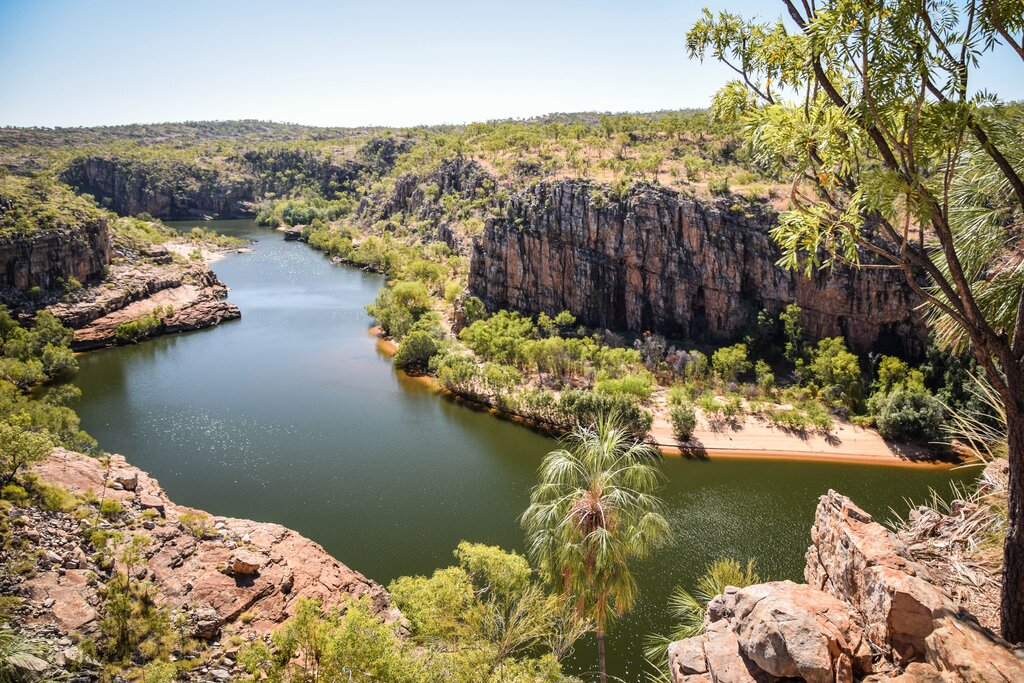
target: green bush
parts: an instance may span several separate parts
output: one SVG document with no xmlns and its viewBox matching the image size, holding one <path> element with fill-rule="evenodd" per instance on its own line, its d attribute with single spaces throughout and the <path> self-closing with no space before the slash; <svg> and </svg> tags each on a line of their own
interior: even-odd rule
<svg viewBox="0 0 1024 683">
<path fill-rule="evenodd" d="M 821 339 L 815 348 L 809 367 L 813 379 L 825 392 L 838 398 L 843 404 L 852 409 L 862 404 L 863 392 L 861 373 L 857 356 L 848 351 L 844 340 L 840 337 Z"/>
<path fill-rule="evenodd" d="M 102 515 L 109 520 L 113 520 L 120 516 L 122 509 L 121 505 L 116 499 L 107 498 L 101 502 L 99 510 Z"/>
<path fill-rule="evenodd" d="M 429 366 L 430 361 L 438 352 L 438 344 L 434 337 L 427 332 L 420 330 L 413 330 L 402 341 L 394 358 L 394 362 L 397 367 L 409 370 L 425 371 Z"/>
<path fill-rule="evenodd" d="M 697 417 L 694 407 L 688 403 L 682 403 L 672 407 L 669 414 L 670 420 L 675 438 L 681 443 L 689 441 L 697 424 Z"/>
<path fill-rule="evenodd" d="M 746 345 L 741 342 L 732 346 L 721 348 L 715 351 L 712 357 L 712 366 L 717 375 L 724 381 L 729 382 L 736 381 L 737 377 L 750 369 Z"/>
<path fill-rule="evenodd" d="M 649 401 L 654 388 L 654 377 L 647 371 L 642 373 L 630 374 L 620 378 L 613 378 L 601 380 L 596 383 L 596 390 L 602 392 L 618 396 L 624 396 L 636 401 Z"/>
<path fill-rule="evenodd" d="M 400 340 L 408 333 L 415 322 L 430 310 L 432 301 L 426 286 L 418 282 L 397 282 L 392 286 L 382 290 L 373 304 L 367 306 L 367 312 L 374 317 L 384 332 L 395 339 Z"/>
<path fill-rule="evenodd" d="M 760 389 L 766 392 L 771 391 L 775 385 L 775 377 L 771 370 L 770 366 L 763 360 L 758 360 L 755 365 L 755 375 L 757 384 Z"/>
<path fill-rule="evenodd" d="M 557 405 L 557 411 L 563 422 L 572 425 L 593 425 L 600 415 L 617 414 L 636 438 L 646 438 L 653 421 L 652 415 L 643 409 L 632 399 L 626 396 L 609 394 L 595 391 L 567 390 L 562 393 Z"/>
<path fill-rule="evenodd" d="M 944 408 L 940 402 L 927 392 L 899 387 L 888 393 L 879 392 L 873 395 L 869 401 L 869 410 L 875 417 L 875 422 L 879 432 L 883 437 L 898 440 L 915 440 L 926 441 L 938 438 L 944 415 Z"/>
</svg>

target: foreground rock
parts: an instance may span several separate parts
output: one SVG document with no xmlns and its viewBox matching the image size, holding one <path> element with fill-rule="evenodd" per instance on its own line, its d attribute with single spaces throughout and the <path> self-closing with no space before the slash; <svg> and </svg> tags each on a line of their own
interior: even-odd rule
<svg viewBox="0 0 1024 683">
<path fill-rule="evenodd" d="M 194 636 L 214 640 L 224 632 L 249 640 L 266 634 L 294 614 L 299 597 L 318 598 L 328 610 L 343 607 L 351 599 L 365 596 L 371 601 L 373 612 L 389 623 L 402 618 L 383 587 L 334 559 L 320 545 L 280 525 L 212 516 L 172 503 L 153 477 L 127 464 L 121 456 L 111 456 L 107 467 L 98 459 L 57 448 L 46 460 L 33 469 L 44 481 L 64 487 L 74 493 L 93 492 L 96 496 L 119 501 L 122 507 L 119 518 L 106 526 L 124 533 L 124 545 L 137 535 L 145 539 L 142 563 L 131 568 L 134 578 L 151 582 L 158 601 L 185 617 Z M 52 624 L 63 632 L 90 635 L 96 631 L 101 609 L 97 578 L 106 572 L 89 557 L 91 550 L 77 534 L 79 523 L 69 515 L 39 511 L 22 523 L 22 533 L 32 533 L 42 553 L 36 575 L 19 588 L 34 608 L 26 620 L 28 624 Z M 118 570 L 129 570 L 120 563 L 120 552 L 114 549 Z M 124 483 L 132 483 L 135 490 L 127 490 Z"/>
<path fill-rule="evenodd" d="M 1008 682 L 1024 680 L 1024 653 L 1012 650 L 940 590 L 924 565 L 914 560 L 904 543 L 844 496 L 831 491 L 818 504 L 805 571 L 806 585 L 787 581 L 759 584 L 742 589 L 730 588 L 709 603 L 703 635 L 674 643 L 669 647 L 669 661 L 673 683 L 772 681 L 793 678 L 819 683 L 864 680 Z"/>
<path fill-rule="evenodd" d="M 72 301 L 51 306 L 49 310 L 68 326 L 75 329 L 73 347 L 79 351 L 107 346 L 126 340 L 118 338 L 118 327 L 151 316 L 157 316 L 158 323 L 131 341 L 154 335 L 205 328 L 241 316 L 238 306 L 226 301 L 227 289 L 205 262 L 175 260 L 165 248 L 155 245 L 146 256 L 133 262 L 110 265 L 107 276 L 98 285 L 77 293 Z"/>
</svg>

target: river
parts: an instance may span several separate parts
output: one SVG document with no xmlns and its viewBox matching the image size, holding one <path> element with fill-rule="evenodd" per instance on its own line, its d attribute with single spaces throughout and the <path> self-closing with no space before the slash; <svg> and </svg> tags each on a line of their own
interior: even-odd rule
<svg viewBox="0 0 1024 683">
<path fill-rule="evenodd" d="M 453 562 L 452 550 L 463 539 L 522 551 L 524 538 L 516 520 L 526 506 L 540 458 L 556 445 L 552 439 L 438 395 L 423 382 L 396 372 L 376 344 L 364 306 L 375 298 L 384 278 L 331 263 L 305 244 L 283 241 L 281 234 L 244 221 L 214 221 L 203 226 L 258 241 L 252 253 L 230 255 L 213 265 L 243 317 L 211 329 L 83 354 L 77 382 L 84 394 L 77 408 L 84 426 L 106 451 L 124 453 L 131 463 L 155 475 L 174 501 L 221 515 L 277 522 L 311 537 L 346 564 L 385 584 L 398 576 L 429 573 Z M 664 463 L 669 482 L 664 491 L 677 544 L 637 566 L 642 595 L 635 611 L 614 623 L 609 641 L 609 672 L 632 682 L 641 678 L 643 635 L 671 629 L 664 602 L 676 584 L 688 585 L 717 557 L 755 558 L 763 577 L 800 580 L 816 499 L 830 488 L 844 492 L 874 515 L 887 518 L 890 508 L 906 511 L 905 499 L 923 500 L 930 486 L 941 492 L 965 472 L 809 462 L 728 459 L 697 462 L 670 457 Z M 582 642 L 569 668 L 580 673 L 594 670 L 596 657 L 591 642 Z"/>
</svg>

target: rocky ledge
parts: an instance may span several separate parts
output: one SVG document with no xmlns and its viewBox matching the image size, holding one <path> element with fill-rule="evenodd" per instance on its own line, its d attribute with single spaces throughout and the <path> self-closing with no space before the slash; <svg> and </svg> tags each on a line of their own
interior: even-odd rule
<svg viewBox="0 0 1024 683">
<path fill-rule="evenodd" d="M 729 589 L 709 602 L 703 635 L 673 643 L 668 650 L 673 683 L 713 683 L 770 682 L 790 678 L 822 683 L 853 681 L 1003 682 L 1024 681 L 1024 654 L 1010 648 L 938 587 L 943 577 L 931 577 L 925 565 L 917 561 L 903 541 L 842 495 L 829 491 L 818 504 L 805 570 L 806 585 L 782 581 Z M 954 520 L 938 520 L 938 525 L 957 524 Z"/>
<path fill-rule="evenodd" d="M 172 503 L 153 477 L 127 464 L 122 456 L 113 455 L 106 461 L 58 448 L 33 469 L 42 480 L 77 494 L 89 492 L 102 499 L 119 501 L 121 510 L 115 519 L 102 522 L 100 527 L 121 532 L 120 545 L 107 555 L 118 558 L 114 569 L 126 571 L 119 549 L 136 537 L 143 537 L 143 560 L 132 569 L 133 578 L 151 583 L 158 602 L 185 618 L 194 637 L 217 642 L 223 632 L 249 641 L 264 636 L 294 614 L 299 597 L 319 598 L 326 609 L 343 608 L 350 599 L 368 596 L 375 614 L 389 624 L 402 620 L 386 589 L 331 557 L 320 545 L 281 525 L 214 516 Z M 101 605 L 99 578 L 111 572 L 93 552 L 80 531 L 94 522 L 76 519 L 73 515 L 33 508 L 22 511 L 13 522 L 17 532 L 36 547 L 38 559 L 33 577 L 12 588 L 31 606 L 24 616 L 25 625 L 46 625 L 66 634 L 89 636 L 97 632 Z"/>
<path fill-rule="evenodd" d="M 54 305 L 48 309 L 64 323 L 75 330 L 73 346 L 76 350 L 86 350 L 118 344 L 118 327 L 150 316 L 155 317 L 155 325 L 144 327 L 130 341 L 153 335 L 206 328 L 241 316 L 238 306 L 226 301 L 227 289 L 205 262 L 175 260 L 167 249 L 161 246 L 154 246 L 140 259 L 111 265 L 105 278 L 95 286 L 74 294 L 71 301 Z"/>
</svg>

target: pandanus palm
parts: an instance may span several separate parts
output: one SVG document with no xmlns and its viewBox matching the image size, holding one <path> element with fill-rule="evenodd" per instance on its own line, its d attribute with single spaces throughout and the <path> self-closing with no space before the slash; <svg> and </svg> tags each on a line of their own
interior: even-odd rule
<svg viewBox="0 0 1024 683">
<path fill-rule="evenodd" d="M 663 502 L 654 494 L 665 478 L 659 467 L 659 455 L 650 445 L 638 442 L 615 415 L 599 417 L 594 427 L 579 426 L 565 438 L 565 447 L 547 454 L 540 467 L 538 484 L 531 494 L 531 504 L 520 520 L 527 532 L 529 553 L 546 578 L 573 600 L 580 615 L 592 619 L 596 629 L 601 683 L 606 682 L 605 633 L 610 618 L 631 608 L 639 591 L 629 563 L 672 541 L 671 531 L 662 513 Z"/>
</svg>

